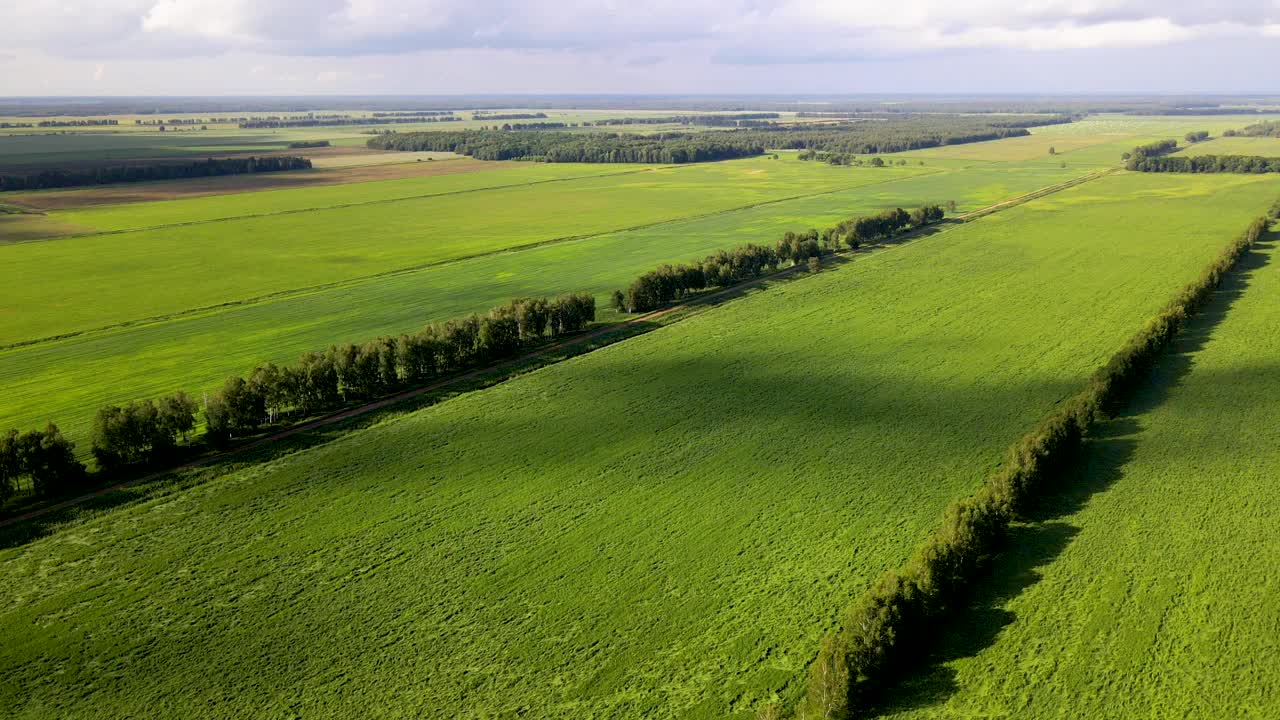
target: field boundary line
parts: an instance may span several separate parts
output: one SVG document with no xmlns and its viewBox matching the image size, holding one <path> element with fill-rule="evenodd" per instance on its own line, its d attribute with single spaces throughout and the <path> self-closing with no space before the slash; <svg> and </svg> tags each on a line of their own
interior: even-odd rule
<svg viewBox="0 0 1280 720">
<path fill-rule="evenodd" d="M 357 285 L 380 279 L 405 275 L 487 257 L 527 251 L 555 245 L 594 239 L 616 234 L 628 233 L 688 221 L 703 220 L 721 215 L 745 211 L 782 203 L 808 199 L 866 187 L 877 187 L 918 177 L 953 172 L 946 169 L 903 177 L 893 178 L 874 183 L 781 198 L 693 215 L 585 234 L 558 237 L 417 265 L 410 266 L 298 288 L 292 288 L 258 296 L 177 311 L 172 313 L 129 320 L 118 323 L 56 335 L 17 341 L 0 346 L 1 352 L 66 340 L 91 334 L 161 323 L 231 308 L 248 306 L 290 297 Z"/>
<path fill-rule="evenodd" d="M 807 273 L 807 266 L 798 264 L 744 282 L 693 297 L 681 302 L 549 344 L 499 363 L 478 368 L 423 386 L 402 391 L 380 399 L 303 422 L 229 449 L 212 453 L 183 464 L 112 485 L 38 509 L 0 520 L 0 528 L 10 527 L 55 512 L 76 506 L 111 493 L 154 481 L 167 476 L 210 465 L 218 461 L 263 447 L 280 440 L 386 409 L 403 402 L 476 379 L 497 371 L 517 369 L 524 364 L 553 355 L 558 351 L 587 345 L 595 340 L 681 312 L 704 310 L 716 300 L 792 275 Z M 840 258 L 891 250 L 911 241 L 934 236 L 970 221 L 957 218 L 955 223 L 930 226 L 907 232 L 889 241 L 864 246 L 856 250 L 839 251 L 832 253 Z M 1099 173 L 1086 178 L 1042 188 L 1039 197 L 1094 179 L 1106 173 Z M 618 339 L 587 350 L 587 352 L 620 343 L 638 335 L 623 335 Z M 989 207 L 991 213 L 1014 206 L 1007 201 Z M 519 375 L 513 374 L 496 381 L 502 383 Z M 1022 196 L 1021 203 L 1036 198 Z"/>
</svg>

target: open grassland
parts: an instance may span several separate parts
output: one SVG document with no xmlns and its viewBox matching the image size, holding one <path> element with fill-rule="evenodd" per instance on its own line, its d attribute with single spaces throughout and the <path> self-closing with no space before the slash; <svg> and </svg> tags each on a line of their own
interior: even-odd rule
<svg viewBox="0 0 1280 720">
<path fill-rule="evenodd" d="M 1124 414 L 1089 446 L 1088 464 L 1070 492 L 1045 504 L 1049 519 L 1018 531 L 1019 547 L 996 563 L 991 590 L 980 609 L 959 619 L 938 652 L 938 665 L 908 682 L 882 714 L 905 718 L 1012 717 L 1022 718 L 1115 717 L 1274 718 L 1280 711 L 1280 549 L 1280 494 L 1275 481 L 1280 465 L 1280 325 L 1280 269 L 1274 235 L 1244 260 L 1245 275 L 1232 278 Z"/>
<path fill-rule="evenodd" d="M 348 206 L 20 244 L 0 246 L 0 271 L 25 283 L 0 287 L 0 343 L 7 344 L 114 325 L 189 310 L 570 237 L 583 236 L 865 185 L 928 170 L 924 168 L 865 169 L 861 171 L 755 158 L 747 161 L 668 168 L 560 182 Z M 241 196 L 173 201 L 177 203 L 264 203 L 263 192 Z M 130 205 L 122 218 L 148 211 L 146 206 Z M 448 176 L 438 181 L 461 181 L 472 176 Z"/>
<path fill-rule="evenodd" d="M 337 342 L 364 341 L 378 335 L 415 331 L 426 323 L 486 310 L 513 297 L 546 296 L 570 290 L 589 290 L 601 298 L 661 263 L 696 259 L 716 250 L 749 241 L 774 243 L 785 231 L 827 226 L 848 217 L 897 206 L 909 207 L 955 199 L 961 212 L 987 206 L 1074 177 L 1077 171 L 1003 164 L 955 173 L 904 176 L 888 174 L 882 183 L 764 206 L 483 257 L 240 305 L 0 352 L 0 392 L 6 397 L 0 427 L 42 423 L 53 417 L 85 447 L 89 420 L 99 407 L 185 388 L 193 393 L 216 389 L 227 375 L 242 373 L 262 361 L 288 362 L 305 352 Z M 828 168 L 834 172 L 859 173 L 856 169 Z M 602 319 L 614 317 L 602 308 Z"/>
<path fill-rule="evenodd" d="M 312 716 L 449 716 L 748 717 L 773 693 L 788 694 L 843 602 L 910 551 L 948 500 L 978 484 L 1005 446 L 1065 395 L 1270 200 L 1278 186 L 1256 179 L 1205 193 L 1195 177 L 1114 176 L 756 294 L 661 330 L 347 436 L 335 442 L 78 524 L 26 545 L 0 551 L 1 702 L 18 718 L 119 715 L 143 706 L 154 717 L 187 717 L 192 707 L 223 717 Z"/>
<path fill-rule="evenodd" d="M 485 189 L 531 185 L 552 180 L 636 173 L 651 166 L 626 166 L 599 164 L 489 163 L 468 159 L 438 163 L 446 172 L 426 173 L 413 177 L 251 193 L 234 193 L 198 198 L 183 198 L 166 201 L 114 205 L 56 212 L 51 216 L 101 232 L 113 232 L 189 224 L 419 198 Z M 300 171 L 297 175 L 304 177 L 315 172 Z M 447 172 L 452 167 L 462 172 Z"/>
<path fill-rule="evenodd" d="M 1271 157 L 1280 157 L 1280 138 L 1264 137 L 1219 137 L 1206 141 L 1186 146 L 1179 150 L 1177 154 L 1192 156 L 1215 155 L 1241 155 Z M 1179 138 L 1180 143 L 1184 142 Z"/>
</svg>

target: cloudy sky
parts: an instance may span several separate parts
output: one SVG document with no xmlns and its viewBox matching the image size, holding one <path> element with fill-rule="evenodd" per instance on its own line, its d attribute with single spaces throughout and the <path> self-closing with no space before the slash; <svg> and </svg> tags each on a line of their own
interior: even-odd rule
<svg viewBox="0 0 1280 720">
<path fill-rule="evenodd" d="M 1108 91 L 1209 92 L 1280 92 L 1280 0 L 782 0 L 9 0 L 0 7 L 0 95 L 110 95 L 620 92 L 643 93 L 1071 92 Z"/>
</svg>

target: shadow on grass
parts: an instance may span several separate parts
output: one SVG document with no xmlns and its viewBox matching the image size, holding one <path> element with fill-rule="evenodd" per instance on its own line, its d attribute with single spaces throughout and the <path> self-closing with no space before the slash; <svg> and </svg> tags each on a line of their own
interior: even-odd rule
<svg viewBox="0 0 1280 720">
<path fill-rule="evenodd" d="M 952 661 L 974 657 L 994 644 L 1003 630 L 1018 619 L 1006 606 L 1043 577 L 1039 569 L 1049 564 L 1065 550 L 1080 530 L 1066 520 L 1083 509 L 1094 495 L 1105 491 L 1121 477 L 1140 440 L 1140 416 L 1160 406 L 1194 369 L 1194 355 L 1208 343 L 1214 331 L 1248 287 L 1251 274 L 1269 263 L 1280 233 L 1271 232 L 1242 259 L 1205 306 L 1183 330 L 1140 388 L 1117 415 L 1095 428 L 1075 466 L 1065 471 L 1058 486 L 1026 511 L 1025 522 L 1011 527 L 1005 548 L 991 563 L 988 577 L 975 589 L 966 607 L 944 622 L 937 632 L 937 639 L 921 667 L 903 676 L 867 705 L 866 714 L 873 717 L 942 705 L 960 689 Z"/>
</svg>

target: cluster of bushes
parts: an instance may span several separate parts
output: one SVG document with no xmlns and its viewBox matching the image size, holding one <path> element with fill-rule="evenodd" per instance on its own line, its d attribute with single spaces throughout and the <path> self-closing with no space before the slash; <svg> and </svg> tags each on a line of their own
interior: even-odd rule
<svg viewBox="0 0 1280 720">
<path fill-rule="evenodd" d="M 887 161 L 877 156 L 864 160 L 853 154 L 825 152 L 810 149 L 800 151 L 797 155 L 798 159 L 804 161 L 819 161 L 836 166 L 858 166 L 883 167 L 894 164 L 905 166 L 908 162 L 904 159 L 898 159 L 895 164 L 893 160 Z"/>
<path fill-rule="evenodd" d="M 66 440 L 55 424 L 50 424 L 43 430 L 34 430 L 23 433 L 13 430 L 0 437 L 0 503 L 25 488 L 39 497 L 52 497 L 84 487 L 86 476 L 85 466 L 75 459 L 74 444 Z"/>
<path fill-rule="evenodd" d="M 294 141 L 289 143 L 288 146 L 291 149 L 298 149 L 315 148 L 330 147 L 331 144 L 329 140 L 315 140 L 311 141 Z"/>
<path fill-rule="evenodd" d="M 1240 130 L 1228 130 L 1224 132 L 1224 136 L 1231 137 L 1237 136 L 1260 137 L 1280 137 L 1280 121 L 1264 121 L 1247 126 Z"/>
<path fill-rule="evenodd" d="M 1188 156 L 1174 155 L 1173 156 L 1147 157 L 1140 159 L 1130 159 L 1126 166 L 1128 170 L 1159 173 L 1239 173 L 1243 174 L 1280 172 L 1280 158 L 1271 158 L 1259 156 L 1217 155 Z"/>
<path fill-rule="evenodd" d="M 1160 157 L 1178 150 L 1177 140 L 1169 139 L 1138 146 L 1129 152 L 1123 154 L 1121 159 L 1127 161 L 1131 164 L 1143 161 L 1148 158 Z"/>
<path fill-rule="evenodd" d="M 226 175 L 311 169 L 312 162 L 304 157 L 282 156 L 262 157 L 211 159 L 189 164 L 138 165 L 107 167 L 78 170 L 50 170 L 28 175 L 0 175 L 0 191 L 31 190 L 117 183 L 167 180 Z"/>
<path fill-rule="evenodd" d="M 1259 218 L 1195 281 L 1185 288 L 1096 373 L 1082 392 L 1066 401 L 1010 449 L 1005 461 L 975 494 L 952 503 L 944 512 L 942 525 L 919 547 L 904 568 L 887 573 L 845 611 L 839 630 L 824 639 L 809 675 L 807 691 L 796 716 L 811 718 L 842 718 L 914 660 L 924 657 L 936 635 L 935 621 L 961 604 L 989 558 L 998 552 L 1011 522 L 1024 512 L 1030 499 L 1060 477 L 1081 451 L 1092 424 L 1130 398 L 1188 319 L 1208 301 L 1216 287 L 1266 229 L 1269 218 Z M 1277 206 L 1270 219 L 1280 213 Z"/>
<path fill-rule="evenodd" d="M 377 125 L 409 124 L 459 121 L 463 118 L 451 115 L 424 117 L 419 116 L 409 117 L 362 117 L 358 118 L 344 117 L 317 117 L 270 119 L 253 119 L 241 121 L 238 126 L 242 129 L 275 129 L 330 126 Z"/>
<path fill-rule="evenodd" d="M 1206 141 L 1210 138 L 1209 132 L 1204 130 L 1196 131 L 1188 132 L 1184 137 L 1185 141 L 1190 144 Z"/>
<path fill-rule="evenodd" d="M 764 154 L 764 146 L 755 141 L 743 139 L 734 133 L 663 133 L 645 136 L 610 133 L 579 133 L 550 131 L 520 132 L 497 130 L 466 130 L 460 131 L 400 133 L 380 135 L 367 141 L 370 148 L 389 150 L 454 152 L 483 160 L 538 160 L 550 162 L 621 163 L 661 163 L 672 164 L 740 158 Z"/>
<path fill-rule="evenodd" d="M 664 265 L 639 277 L 625 290 L 615 290 L 611 297 L 613 308 L 630 313 L 650 311 L 708 288 L 728 286 L 775 271 L 786 264 L 797 265 L 814 260 L 844 244 L 854 250 L 864 243 L 889 238 L 911 227 L 920 227 L 940 221 L 945 215 L 940 205 L 919 207 L 910 213 L 900 208 L 865 217 L 851 218 L 823 231 L 812 229 L 804 233 L 786 232 L 774 247 L 746 244 L 728 251 L 720 250 L 701 261 L 685 265 Z"/>
</svg>

